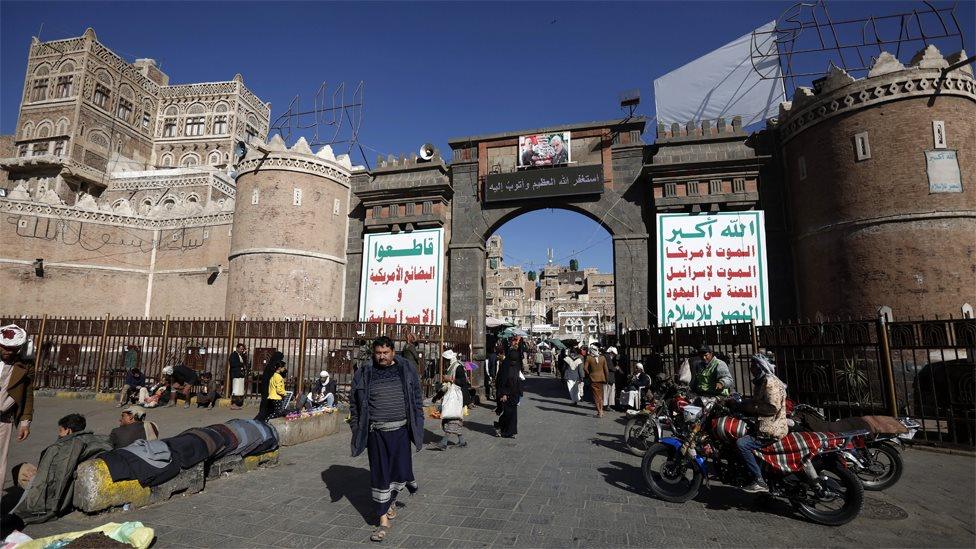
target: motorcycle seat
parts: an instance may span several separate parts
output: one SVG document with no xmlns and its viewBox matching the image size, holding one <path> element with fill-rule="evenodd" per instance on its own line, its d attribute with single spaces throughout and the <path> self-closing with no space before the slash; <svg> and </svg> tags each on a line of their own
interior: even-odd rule
<svg viewBox="0 0 976 549">
<path fill-rule="evenodd" d="M 888 416 L 863 416 L 847 418 L 831 422 L 820 420 L 816 418 L 807 418 L 808 426 L 815 431 L 822 432 L 844 433 L 854 431 L 866 431 L 866 434 L 900 434 L 909 431 L 902 423 L 895 418 Z"/>
</svg>

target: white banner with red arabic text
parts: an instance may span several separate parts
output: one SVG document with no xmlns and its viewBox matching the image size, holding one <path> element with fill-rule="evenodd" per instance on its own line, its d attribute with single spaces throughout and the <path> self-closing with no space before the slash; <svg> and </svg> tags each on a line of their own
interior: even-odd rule
<svg viewBox="0 0 976 549">
<path fill-rule="evenodd" d="M 442 299 L 443 279 L 444 229 L 426 229 L 403 233 L 390 233 L 366 234 L 364 240 L 359 315 L 359 321 L 416 324 L 439 324 Z"/>
<path fill-rule="evenodd" d="M 657 214 L 658 324 L 663 325 L 748 322 L 751 318 L 761 325 L 769 323 L 768 287 L 764 217 L 762 211 L 747 211 L 704 214 Z"/>
</svg>

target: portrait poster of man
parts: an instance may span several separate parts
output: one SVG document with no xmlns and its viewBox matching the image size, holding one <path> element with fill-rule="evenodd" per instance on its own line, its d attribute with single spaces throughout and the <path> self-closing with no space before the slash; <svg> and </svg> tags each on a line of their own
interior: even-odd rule
<svg viewBox="0 0 976 549">
<path fill-rule="evenodd" d="M 554 133 L 527 135 L 519 137 L 518 167 L 523 168 L 529 167 L 566 165 L 571 161 L 570 132 L 558 132 Z"/>
</svg>

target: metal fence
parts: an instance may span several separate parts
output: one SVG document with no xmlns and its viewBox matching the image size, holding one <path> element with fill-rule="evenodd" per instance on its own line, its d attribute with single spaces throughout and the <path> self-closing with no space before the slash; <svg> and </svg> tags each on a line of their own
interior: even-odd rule
<svg viewBox="0 0 976 549">
<path fill-rule="evenodd" d="M 709 344 L 731 366 L 739 393 L 749 395 L 749 357 L 758 350 L 771 351 L 776 358 L 777 374 L 787 384 L 790 397 L 795 401 L 822 407 L 830 419 L 872 414 L 905 415 L 918 419 L 923 426 L 918 438 L 929 443 L 976 447 L 976 319 L 937 319 L 888 322 L 881 320 L 857 320 L 790 323 L 756 326 L 751 323 L 678 327 L 656 327 L 628 332 L 621 340 L 630 362 L 643 361 L 648 372 L 674 375 L 684 358 L 693 359 L 697 346 Z"/>
<path fill-rule="evenodd" d="M 409 332 L 414 332 L 423 364 L 418 367 L 428 396 L 441 372 L 441 354 L 449 348 L 465 357 L 471 357 L 471 335 L 468 327 L 309 320 L 251 320 L 144 318 L 58 318 L 46 317 L 0 318 L 0 326 L 16 322 L 32 336 L 35 350 L 35 387 L 105 392 L 121 390 L 127 369 L 138 366 L 148 378 L 159 378 L 163 366 L 181 362 L 199 372 L 210 372 L 227 394 L 230 355 L 240 342 L 246 346 L 250 366 L 246 386 L 249 396 L 256 396 L 263 367 L 275 351 L 282 352 L 288 365 L 286 388 L 301 392 L 317 379 L 319 371 L 328 370 L 341 389 L 351 382 L 354 365 L 369 353 L 367 343 L 382 334 L 393 339 L 398 350 L 402 350 Z"/>
</svg>

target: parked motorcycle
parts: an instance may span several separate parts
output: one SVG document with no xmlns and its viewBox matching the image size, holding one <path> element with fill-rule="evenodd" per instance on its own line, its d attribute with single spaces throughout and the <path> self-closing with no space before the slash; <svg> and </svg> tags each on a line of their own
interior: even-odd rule
<svg viewBox="0 0 976 549">
<path fill-rule="evenodd" d="M 863 430 L 850 433 L 792 433 L 759 451 L 759 462 L 769 489 L 769 495 L 789 500 L 801 515 L 817 523 L 834 526 L 845 524 L 857 517 L 863 507 L 863 488 L 860 481 L 848 468 L 840 452 L 855 436 L 864 435 Z M 651 491 L 665 501 L 683 503 L 695 497 L 707 480 L 714 478 L 728 485 L 743 486 L 753 481 L 737 450 L 735 440 L 747 433 L 746 421 L 731 414 L 721 400 L 706 402 L 702 407 L 685 405 L 682 412 L 688 430 L 676 437 L 666 437 L 651 446 L 645 455 L 641 466 L 644 479 Z"/>
<path fill-rule="evenodd" d="M 628 420 L 624 429 L 624 444 L 631 453 L 637 456 L 644 456 L 649 447 L 662 438 L 665 430 L 671 431 L 674 427 L 674 421 L 679 418 L 672 410 L 689 403 L 689 395 L 685 393 L 686 388 L 669 381 L 661 385 L 659 389 L 653 392 L 652 400 L 638 410 L 627 410 Z"/>
<path fill-rule="evenodd" d="M 902 475 L 904 467 L 900 449 L 901 444 L 911 442 L 921 425 L 916 421 L 908 417 L 896 418 L 885 418 L 893 421 L 886 421 L 879 425 L 876 420 L 869 422 L 862 418 L 852 418 L 835 422 L 827 422 L 822 410 L 803 404 L 798 404 L 793 406 L 788 416 L 791 431 L 833 431 L 854 428 L 865 428 L 869 434 L 853 438 L 851 447 L 843 450 L 842 454 L 850 468 L 862 482 L 865 490 L 874 491 L 884 490 L 896 484 Z"/>
</svg>

